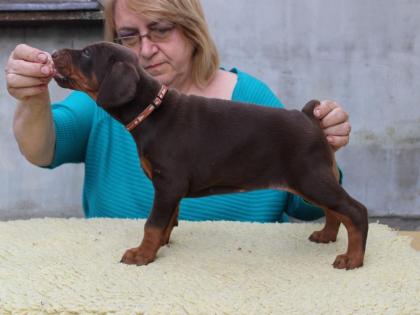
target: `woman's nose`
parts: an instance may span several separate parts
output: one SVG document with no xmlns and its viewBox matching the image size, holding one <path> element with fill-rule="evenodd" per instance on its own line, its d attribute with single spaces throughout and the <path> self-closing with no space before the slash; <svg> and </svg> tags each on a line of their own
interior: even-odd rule
<svg viewBox="0 0 420 315">
<path fill-rule="evenodd" d="M 157 44 L 153 42 L 148 38 L 146 37 L 142 39 L 142 42 L 140 46 L 139 51 L 140 56 L 146 59 L 150 59 L 158 50 Z"/>
</svg>

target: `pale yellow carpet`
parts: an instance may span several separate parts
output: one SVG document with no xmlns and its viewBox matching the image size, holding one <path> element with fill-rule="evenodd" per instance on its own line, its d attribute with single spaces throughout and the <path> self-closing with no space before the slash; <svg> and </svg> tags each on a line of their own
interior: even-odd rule
<svg viewBox="0 0 420 315">
<path fill-rule="evenodd" d="M 191 222 L 180 222 L 180 226 L 173 231 L 171 245 L 161 249 L 155 262 L 143 267 L 121 265 L 119 261 L 126 248 L 137 246 L 141 239 L 144 221 L 123 220 L 37 219 L 38 220 L 0 222 L 0 314 L 227 314 L 420 314 L 420 254 L 410 247 L 408 237 L 399 236 L 384 225 L 370 224 L 365 267 L 351 271 L 335 270 L 331 265 L 336 255 L 344 252 L 347 244 L 345 229 L 341 229 L 338 241 L 334 244 L 320 245 L 306 240 L 312 231 L 323 227 L 318 224 L 267 224 Z"/>
</svg>

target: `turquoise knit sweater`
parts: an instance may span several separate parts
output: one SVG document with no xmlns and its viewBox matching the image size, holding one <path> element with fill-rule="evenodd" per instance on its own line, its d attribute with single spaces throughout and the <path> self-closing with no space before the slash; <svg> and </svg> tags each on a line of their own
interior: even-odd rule
<svg viewBox="0 0 420 315">
<path fill-rule="evenodd" d="M 146 218 L 152 206 L 154 192 L 151 182 L 145 175 L 141 169 L 135 142 L 123 126 L 113 119 L 87 95 L 81 92 L 73 92 L 60 103 L 53 104 L 52 109 L 56 132 L 56 143 L 54 160 L 49 167 L 53 168 L 65 163 L 85 163 L 85 172 L 83 194 L 83 205 L 86 217 L 141 218 Z M 228 194 L 197 198 L 184 198 L 181 203 L 179 218 L 189 220 L 230 220 L 268 222 L 287 222 L 287 214 L 300 219 L 309 220 L 319 218 L 324 214 L 322 210 L 307 203 L 299 197 L 284 191 L 270 190 L 259 190 L 250 192 Z M 238 79 L 232 96 L 232 100 L 274 107 L 284 107 L 281 103 L 264 83 L 243 72 L 234 69 L 230 70 L 238 75 Z"/>
</svg>

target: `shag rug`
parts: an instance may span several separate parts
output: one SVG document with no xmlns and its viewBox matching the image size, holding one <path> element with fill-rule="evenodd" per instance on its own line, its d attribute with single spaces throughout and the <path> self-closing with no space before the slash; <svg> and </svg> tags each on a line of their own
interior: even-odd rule
<svg viewBox="0 0 420 315">
<path fill-rule="evenodd" d="M 119 263 L 125 250 L 138 245 L 143 235 L 143 220 L 81 219 L 35 219 L 33 220 L 0 222 L 0 314 L 289 314 L 420 314 L 420 253 L 411 248 L 409 237 L 400 236 L 385 225 L 371 224 L 364 267 L 352 271 L 336 270 L 331 265 L 337 255 L 345 252 L 347 244 L 346 230 L 342 226 L 337 242 L 323 245 L 310 242 L 307 238 L 315 230 L 322 228 L 322 224 L 271 224 L 216 222 L 180 222 L 180 226 L 173 230 L 171 243 L 159 251 L 157 261 L 146 266 L 129 266 Z"/>
</svg>

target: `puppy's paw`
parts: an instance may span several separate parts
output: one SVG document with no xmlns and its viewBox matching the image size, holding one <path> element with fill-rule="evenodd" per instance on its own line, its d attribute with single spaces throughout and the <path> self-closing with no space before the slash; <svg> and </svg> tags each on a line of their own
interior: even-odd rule
<svg viewBox="0 0 420 315">
<path fill-rule="evenodd" d="M 333 264 L 333 267 L 339 269 L 345 269 L 349 270 L 364 266 L 363 265 L 363 258 L 357 256 L 355 257 L 351 256 L 347 254 L 345 254 L 337 256 Z"/>
<path fill-rule="evenodd" d="M 150 251 L 145 250 L 140 247 L 136 247 L 138 248 L 133 248 L 126 251 L 121 260 L 121 263 L 123 263 L 131 265 L 146 265 L 154 261 L 157 254 Z"/>
<path fill-rule="evenodd" d="M 317 231 L 313 232 L 309 238 L 310 241 L 318 243 L 324 243 L 335 242 L 336 240 L 336 233 L 329 233 L 323 230 L 319 231 Z"/>
</svg>

